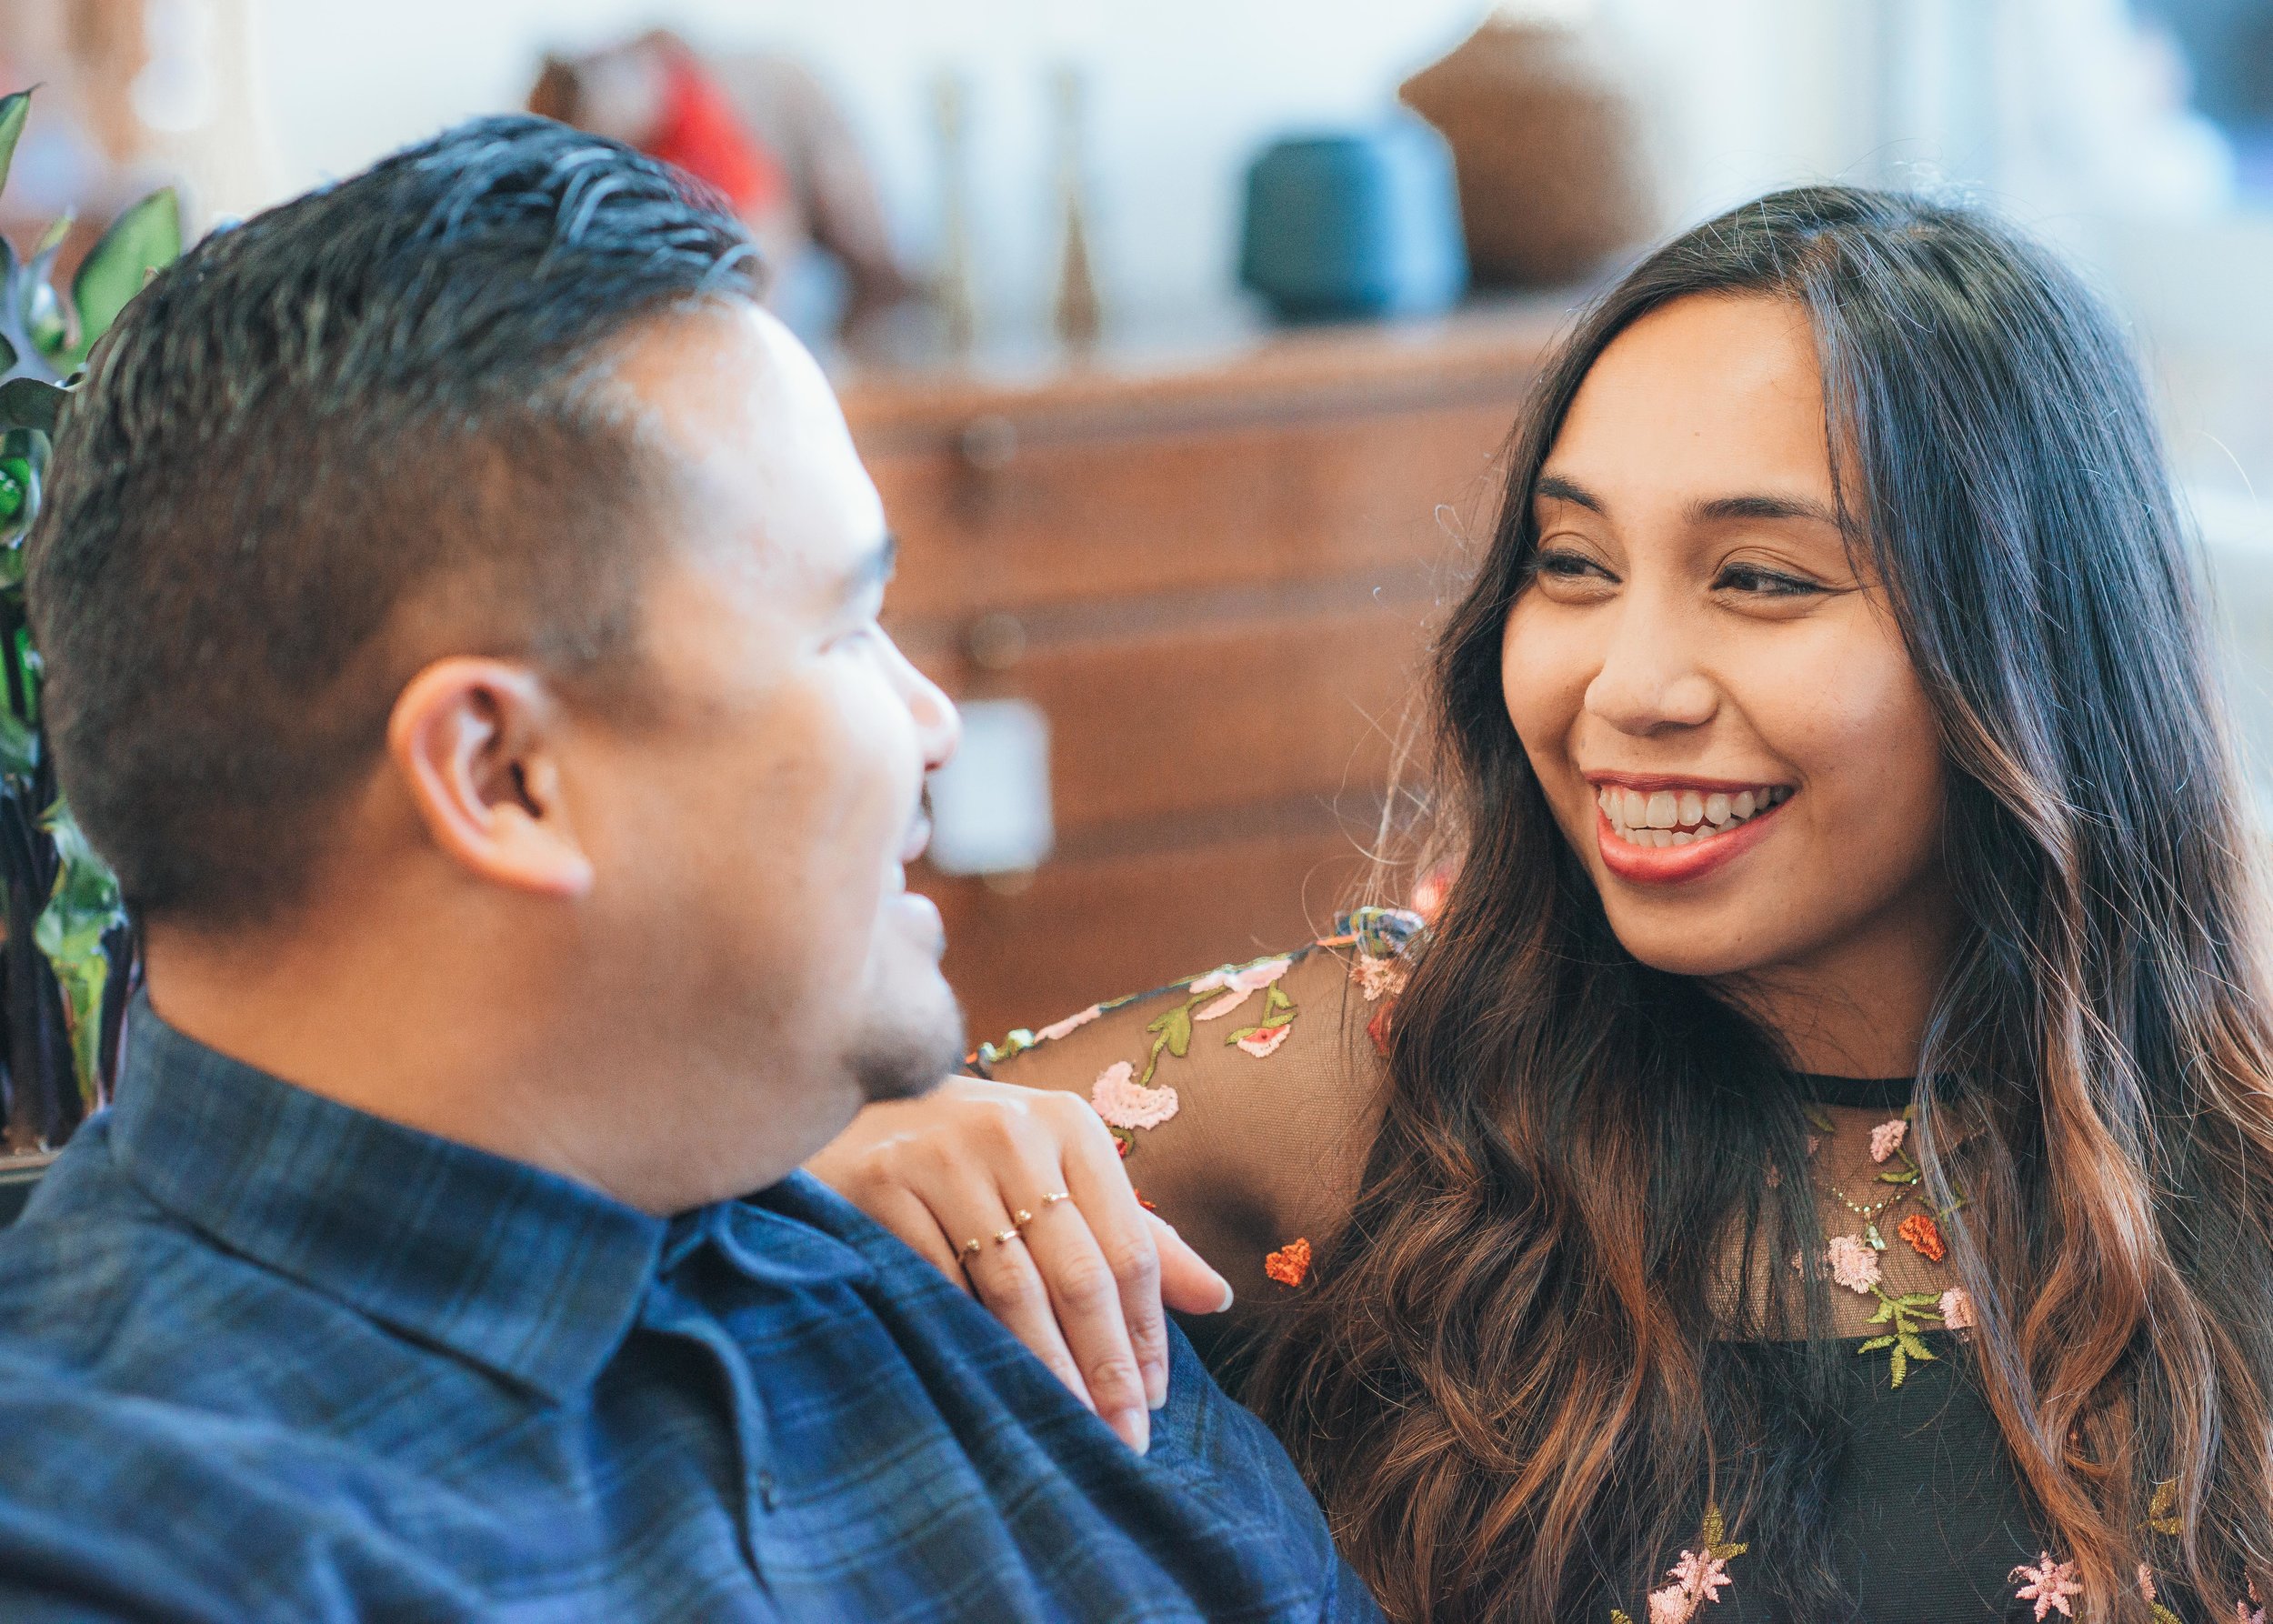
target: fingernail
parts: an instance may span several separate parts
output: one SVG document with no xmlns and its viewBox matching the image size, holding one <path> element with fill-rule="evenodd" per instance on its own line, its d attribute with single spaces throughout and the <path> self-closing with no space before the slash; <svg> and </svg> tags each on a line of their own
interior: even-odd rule
<svg viewBox="0 0 2273 1624">
<path fill-rule="evenodd" d="M 1234 1289 L 1228 1280 L 1222 1280 L 1223 1296 L 1217 1308 L 1214 1311 L 1219 1313 L 1228 1310 L 1233 1305 L 1235 1298 Z"/>
<path fill-rule="evenodd" d="M 1167 1370 L 1164 1365 L 1148 1362 L 1143 1368 L 1143 1377 L 1148 1408 L 1157 1410 L 1165 1405 L 1167 1394 Z"/>
<path fill-rule="evenodd" d="M 1119 1411 L 1108 1418 L 1108 1426 L 1139 1455 L 1147 1453 L 1149 1439 L 1149 1417 L 1146 1409 L 1130 1408 Z"/>
</svg>

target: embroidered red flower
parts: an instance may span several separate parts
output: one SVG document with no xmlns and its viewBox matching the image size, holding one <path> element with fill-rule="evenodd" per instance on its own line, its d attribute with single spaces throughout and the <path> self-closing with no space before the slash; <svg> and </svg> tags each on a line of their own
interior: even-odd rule
<svg viewBox="0 0 2273 1624">
<path fill-rule="evenodd" d="M 1947 1244 L 1932 1217 L 1924 1213 L 1913 1213 L 1903 1219 L 1897 1230 L 1898 1236 L 1908 1243 L 1920 1255 L 1934 1263 L 1942 1263 L 1947 1254 Z"/>
<path fill-rule="evenodd" d="M 1297 1288 L 1303 1284 L 1312 1260 L 1312 1248 L 1307 1239 L 1297 1238 L 1277 1250 L 1268 1253 L 1265 1260 L 1265 1271 L 1270 1278 L 1290 1288 Z"/>
<path fill-rule="evenodd" d="M 1389 1052 L 1389 1040 L 1395 1007 L 1395 998 L 1384 1000 L 1365 1028 L 1377 1053 L 1386 1058 Z"/>
</svg>

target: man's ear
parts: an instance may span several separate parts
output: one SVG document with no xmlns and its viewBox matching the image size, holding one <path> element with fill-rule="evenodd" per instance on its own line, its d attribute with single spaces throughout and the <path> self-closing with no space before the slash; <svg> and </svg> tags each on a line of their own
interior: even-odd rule
<svg viewBox="0 0 2273 1624">
<path fill-rule="evenodd" d="M 540 677 L 522 666 L 484 657 L 448 657 L 422 668 L 399 694 L 389 717 L 387 748 L 416 809 L 435 844 L 478 878 L 514 889 L 564 897 L 583 896 L 593 885 L 593 867 L 567 819 L 557 753 L 559 708 Z"/>
</svg>

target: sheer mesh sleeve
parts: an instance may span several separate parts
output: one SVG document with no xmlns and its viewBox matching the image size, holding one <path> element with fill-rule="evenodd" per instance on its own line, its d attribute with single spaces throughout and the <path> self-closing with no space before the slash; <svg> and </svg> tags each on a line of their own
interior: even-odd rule
<svg viewBox="0 0 2273 1624">
<path fill-rule="evenodd" d="M 1404 911 L 1367 908 L 1344 918 L 1335 936 L 1296 953 L 1216 969 L 1157 991 L 1098 1007 L 980 1049 L 975 1067 L 1000 1081 L 1081 1093 L 1114 1129 L 1138 1194 L 1232 1282 L 1239 1302 L 1226 1328 L 1252 1328 L 1271 1304 L 1299 1289 L 1312 1251 L 1322 1251 L 1346 1219 L 1378 1116 L 1385 1075 L 1379 1053 L 1405 975 L 1404 951 L 1420 921 Z"/>
</svg>

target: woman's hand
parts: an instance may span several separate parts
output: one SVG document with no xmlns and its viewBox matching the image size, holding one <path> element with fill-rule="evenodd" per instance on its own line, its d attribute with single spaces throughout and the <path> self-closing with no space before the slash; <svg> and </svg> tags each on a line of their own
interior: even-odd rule
<svg viewBox="0 0 2273 1624">
<path fill-rule="evenodd" d="M 920 1098 L 870 1106 L 806 1168 L 976 1295 L 1088 1406 L 1139 1453 L 1148 1446 L 1149 1412 L 1167 1399 L 1167 1356 L 1163 1304 L 1188 1313 L 1228 1308 L 1232 1288 L 1164 1222 L 1139 1205 L 1107 1128 L 1085 1100 L 1072 1094 L 956 1078 Z"/>
</svg>

